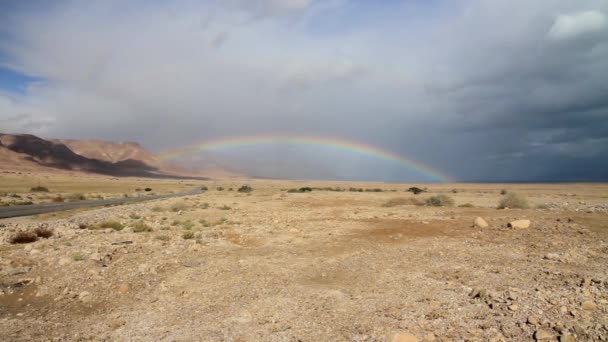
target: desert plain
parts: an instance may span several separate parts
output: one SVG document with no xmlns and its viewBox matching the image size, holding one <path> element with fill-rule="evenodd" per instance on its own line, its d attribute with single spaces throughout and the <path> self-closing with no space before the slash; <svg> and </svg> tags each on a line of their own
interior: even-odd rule
<svg viewBox="0 0 608 342">
<path fill-rule="evenodd" d="M 157 192 L 177 192 L 193 187 L 207 187 L 203 194 L 117 206 L 84 209 L 0 220 L 0 341 L 537 341 L 606 341 L 608 337 L 608 183 L 523 184 L 409 184 L 235 179 L 199 181 L 96 177 L 58 177 L 21 173 L 0 175 L 0 192 L 5 204 L 16 198 L 39 203 L 57 194 L 81 193 L 88 197 L 136 195 L 136 189 L 148 187 Z M 513 192 L 528 200 L 528 209 L 496 209 L 500 199 Z M 15 235 L 36 230 L 49 232 L 28 243 L 14 243 Z M 453 206 L 425 205 L 427 197 L 446 195 L 454 200 Z M 31 188 L 40 185 L 49 187 L 49 194 L 30 193 Z M 427 191 L 417 195 L 405 190 L 415 185 Z M 251 192 L 237 191 L 244 184 L 251 186 Z M 309 192 L 287 192 L 306 187 L 314 188 Z M 522 227 L 510 222 L 529 219 Z"/>
</svg>

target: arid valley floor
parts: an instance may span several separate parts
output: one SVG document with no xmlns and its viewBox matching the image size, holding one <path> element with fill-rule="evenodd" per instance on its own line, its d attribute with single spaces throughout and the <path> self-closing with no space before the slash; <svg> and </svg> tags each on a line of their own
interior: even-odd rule
<svg viewBox="0 0 608 342">
<path fill-rule="evenodd" d="M 199 195 L 123 205 L 0 220 L 0 341 L 60 340 L 65 341 L 569 341 L 606 341 L 608 337 L 608 184 L 406 184 L 274 181 L 270 180 L 186 181 L 92 178 L 73 179 L 73 188 L 33 176 L 17 182 L 14 175 L 0 175 L 0 192 L 27 197 L 30 188 L 41 183 L 53 190 L 58 187 L 92 196 L 132 193 L 136 187 L 178 191 L 194 186 L 207 186 L 209 190 Z M 531 209 L 496 209 L 503 189 L 526 196 Z M 31 243 L 11 244 L 16 233 L 40 227 L 51 229 L 54 235 Z M 287 189 L 302 187 L 380 188 L 381 192 L 321 191 L 288 194 Z M 453 208 L 409 204 L 441 193 L 456 200 Z M 521 219 L 531 220 L 529 228 L 511 228 L 508 223 Z M 404 191 L 411 186 L 428 187 L 428 192 L 417 195 Z M 243 183 L 254 189 L 247 194 L 236 191 Z M 490 226 L 482 228 L 473 224 L 479 216 Z M 94 185 L 102 183 L 111 191 Z"/>
</svg>

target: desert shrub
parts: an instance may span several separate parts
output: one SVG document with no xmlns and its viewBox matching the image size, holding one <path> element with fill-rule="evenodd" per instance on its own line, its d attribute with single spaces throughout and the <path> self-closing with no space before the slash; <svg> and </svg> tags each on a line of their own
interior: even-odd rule
<svg viewBox="0 0 608 342">
<path fill-rule="evenodd" d="M 149 232 L 153 231 L 152 227 L 148 226 L 145 222 L 141 221 L 137 221 L 133 226 L 133 232 L 137 233 L 144 232 Z"/>
<path fill-rule="evenodd" d="M 436 206 L 438 207 L 442 206 L 446 206 L 450 207 L 454 206 L 454 202 L 453 198 L 447 195 L 439 195 L 433 196 L 431 197 L 426 200 L 426 204 L 430 206 Z"/>
<path fill-rule="evenodd" d="M 507 190 L 506 189 L 502 189 L 500 192 L 501 195 L 506 195 L 507 194 Z"/>
<path fill-rule="evenodd" d="M 164 210 L 161 206 L 154 206 L 151 210 L 154 212 L 160 212 Z"/>
<path fill-rule="evenodd" d="M 134 219 L 132 220 L 137 220 L 141 218 L 141 216 L 135 213 L 131 213 L 129 216 L 129 218 Z"/>
<path fill-rule="evenodd" d="M 176 212 L 182 211 L 188 208 L 188 206 L 187 204 L 183 202 L 179 202 L 174 204 L 170 207 L 171 211 Z"/>
<path fill-rule="evenodd" d="M 183 229 L 188 230 L 192 229 L 195 225 L 192 221 L 188 220 L 187 221 L 181 222 L 180 225 Z"/>
<path fill-rule="evenodd" d="M 466 204 L 462 204 L 457 207 L 470 208 L 474 208 L 474 205 L 470 203 L 464 203 Z"/>
<path fill-rule="evenodd" d="M 535 207 L 538 209 L 550 209 L 551 207 L 547 204 L 540 204 Z"/>
<path fill-rule="evenodd" d="M 209 222 L 204 219 L 199 220 L 199 224 L 200 223 L 205 227 L 213 227 L 219 225 L 221 225 L 228 222 L 228 219 L 224 218 L 222 218 L 217 221 L 211 222 Z"/>
<path fill-rule="evenodd" d="M 70 194 L 66 195 L 66 199 L 70 200 L 71 201 L 75 201 L 86 200 L 86 196 L 84 194 L 80 193 L 73 193 L 75 194 Z"/>
<path fill-rule="evenodd" d="M 34 203 L 31 201 L 20 201 L 22 202 L 17 202 L 14 204 L 19 205 L 31 205 Z"/>
<path fill-rule="evenodd" d="M 252 190 L 251 186 L 247 185 L 242 185 L 238 190 L 238 192 L 245 193 L 250 193 L 253 189 Z"/>
<path fill-rule="evenodd" d="M 157 240 L 164 241 L 168 241 L 170 240 L 170 236 L 166 235 L 159 235 L 155 237 Z"/>
<path fill-rule="evenodd" d="M 223 191 L 224 189 L 224 188 L 220 186 L 221 187 L 217 187 L 216 190 L 219 191 Z"/>
<path fill-rule="evenodd" d="M 77 253 L 76 253 L 72 255 L 73 260 L 76 261 L 83 261 L 85 259 L 84 255 Z"/>
<path fill-rule="evenodd" d="M 34 242 L 38 240 L 38 236 L 34 232 L 28 231 L 19 231 L 9 238 L 11 244 L 22 244 Z"/>
<path fill-rule="evenodd" d="M 49 192 L 49 189 L 47 187 L 41 186 L 35 186 L 37 187 L 33 187 L 29 190 L 32 192 Z"/>
<path fill-rule="evenodd" d="M 182 236 L 183 239 L 193 239 L 194 237 L 194 232 L 190 231 L 187 231 L 183 233 Z"/>
<path fill-rule="evenodd" d="M 512 208 L 523 209 L 530 208 L 527 199 L 523 196 L 516 193 L 508 193 L 500 200 L 497 208 L 499 209 Z"/>
<path fill-rule="evenodd" d="M 98 224 L 97 227 L 97 228 L 101 229 L 105 229 L 110 228 L 115 230 L 118 231 L 122 230 L 124 227 L 125 226 L 121 223 L 117 221 L 107 220 L 108 221 L 103 221 Z"/>
<path fill-rule="evenodd" d="M 224 205 L 218 208 L 220 210 L 229 210 L 233 209 L 231 207 L 227 205 Z"/>
<path fill-rule="evenodd" d="M 200 209 L 208 209 L 209 207 L 209 203 L 204 203 L 200 205 Z"/>
<path fill-rule="evenodd" d="M 452 193 L 454 193 L 454 194 L 458 193 L 458 190 L 456 189 L 452 189 Z"/>
<path fill-rule="evenodd" d="M 379 188 L 376 188 L 372 189 L 365 189 L 365 192 L 383 192 L 384 190 Z"/>
<path fill-rule="evenodd" d="M 84 223 L 80 223 L 78 226 L 79 229 L 87 229 L 88 227 L 88 225 Z"/>
<path fill-rule="evenodd" d="M 145 190 L 143 191 L 148 192 L 152 191 L 152 189 L 148 187 L 148 188 L 143 189 Z"/>
<path fill-rule="evenodd" d="M 420 206 L 424 204 L 424 203 L 414 198 L 393 198 L 388 201 L 381 206 L 386 207 L 392 207 L 406 205 L 413 205 Z"/>
<path fill-rule="evenodd" d="M 50 238 L 52 235 L 53 237 L 53 230 L 47 227 L 42 227 L 42 226 L 34 229 L 34 233 L 39 237 L 44 238 Z"/>
<path fill-rule="evenodd" d="M 203 186 L 199 189 L 204 192 L 204 191 L 208 191 L 208 187 L 207 186 Z"/>
<path fill-rule="evenodd" d="M 60 203 L 65 201 L 65 199 L 61 196 L 57 196 L 53 198 L 52 197 L 52 202 L 56 202 Z"/>
<path fill-rule="evenodd" d="M 417 187 L 410 187 L 407 191 L 407 192 L 411 192 L 415 194 L 416 195 L 417 195 L 425 191 L 425 190 L 422 189 Z"/>
</svg>

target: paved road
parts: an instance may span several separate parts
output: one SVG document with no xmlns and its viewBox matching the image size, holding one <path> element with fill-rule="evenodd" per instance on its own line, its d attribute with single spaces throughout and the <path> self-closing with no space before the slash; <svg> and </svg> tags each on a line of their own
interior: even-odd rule
<svg viewBox="0 0 608 342">
<path fill-rule="evenodd" d="M 4 218 L 35 215 L 45 213 L 75 209 L 89 207 L 94 207 L 110 205 L 119 205 L 147 201 L 151 200 L 168 198 L 199 194 L 203 192 L 200 187 L 190 190 L 178 193 L 159 195 L 135 197 L 106 199 L 102 200 L 87 200 L 63 203 L 49 203 L 34 205 L 11 206 L 5 207 L 0 207 L 0 219 Z"/>
</svg>

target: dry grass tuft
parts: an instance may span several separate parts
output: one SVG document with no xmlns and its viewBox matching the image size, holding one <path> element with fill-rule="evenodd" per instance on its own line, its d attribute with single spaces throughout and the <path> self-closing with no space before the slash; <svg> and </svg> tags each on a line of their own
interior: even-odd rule
<svg viewBox="0 0 608 342">
<path fill-rule="evenodd" d="M 97 228 L 102 229 L 111 228 L 117 231 L 123 230 L 124 226 L 121 222 L 115 221 L 107 220 L 109 221 L 104 221 L 99 223 L 96 227 Z"/>
<path fill-rule="evenodd" d="M 142 221 L 138 221 L 138 222 L 134 224 L 133 228 L 133 232 L 137 233 L 144 232 L 150 232 L 154 229 Z"/>
</svg>

